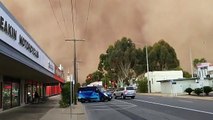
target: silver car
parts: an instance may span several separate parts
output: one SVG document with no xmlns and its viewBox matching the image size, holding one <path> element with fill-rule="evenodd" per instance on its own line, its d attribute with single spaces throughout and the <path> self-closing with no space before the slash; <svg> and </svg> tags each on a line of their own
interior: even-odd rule
<svg viewBox="0 0 213 120">
<path fill-rule="evenodd" d="M 136 95 L 136 91 L 135 91 L 134 87 L 130 86 L 126 86 L 128 87 L 118 88 L 114 93 L 114 98 L 117 99 L 118 97 L 122 97 L 120 98 L 125 99 L 127 97 L 132 97 L 130 98 L 134 99 Z"/>
</svg>

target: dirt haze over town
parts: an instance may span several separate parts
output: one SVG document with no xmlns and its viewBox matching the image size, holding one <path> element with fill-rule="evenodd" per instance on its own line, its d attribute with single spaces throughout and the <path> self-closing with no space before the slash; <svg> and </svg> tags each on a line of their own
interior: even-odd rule
<svg viewBox="0 0 213 120">
<path fill-rule="evenodd" d="M 207 0 L 203 1 L 199 0 L 148 0 L 92 0 L 88 20 L 87 19 L 89 0 L 73 0 L 73 4 L 75 5 L 75 37 L 78 39 L 85 39 L 85 42 L 77 42 L 77 60 L 80 61 L 78 65 L 79 69 L 79 80 L 82 84 L 88 74 L 94 72 L 97 68 L 100 54 L 105 52 L 109 45 L 113 45 L 115 41 L 124 37 L 130 38 L 135 42 L 137 47 L 144 47 L 145 44 L 152 45 L 161 39 L 166 41 L 175 49 L 181 64 L 181 67 L 190 72 L 190 47 L 192 52 L 192 59 L 204 57 L 209 62 L 213 63 L 212 49 L 213 41 L 213 0 Z M 71 4 L 70 0 L 50 0 L 53 7 L 52 10 L 49 0 L 0 0 L 38 44 L 57 65 L 62 64 L 66 73 L 69 71 L 73 72 L 73 42 L 65 42 L 65 39 L 69 38 L 73 38 L 73 32 L 71 18 Z"/>
</svg>

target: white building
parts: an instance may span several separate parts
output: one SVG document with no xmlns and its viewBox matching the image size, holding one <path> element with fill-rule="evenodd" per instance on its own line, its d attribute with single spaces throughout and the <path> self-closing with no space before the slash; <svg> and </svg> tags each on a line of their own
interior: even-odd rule
<svg viewBox="0 0 213 120">
<path fill-rule="evenodd" d="M 161 83 L 157 81 L 164 80 L 180 79 L 183 78 L 183 72 L 179 70 L 180 71 L 158 71 L 148 72 L 148 75 L 146 72 L 145 77 L 147 77 L 148 81 L 149 81 L 148 83 L 150 90 L 151 93 L 156 92 L 161 92 Z"/>
<path fill-rule="evenodd" d="M 202 64 L 198 64 L 197 67 L 196 74 L 197 72 L 197 77 L 193 78 L 171 79 L 164 79 L 157 81 L 160 83 L 161 87 L 161 93 L 168 94 L 176 95 L 179 94 L 183 94 L 186 88 L 190 88 L 189 87 L 193 89 L 197 88 L 201 88 L 205 86 L 208 86 L 213 87 L 213 68 L 212 64 L 208 63 L 200 63 Z"/>
<path fill-rule="evenodd" d="M 210 77 L 213 77 L 213 65 L 209 63 L 200 63 L 202 64 L 198 64 L 197 67 L 197 76 L 202 79 Z"/>
</svg>

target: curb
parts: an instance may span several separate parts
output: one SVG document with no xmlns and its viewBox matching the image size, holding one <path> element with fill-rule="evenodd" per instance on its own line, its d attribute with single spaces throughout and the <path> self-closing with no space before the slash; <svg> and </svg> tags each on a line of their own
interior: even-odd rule
<svg viewBox="0 0 213 120">
<path fill-rule="evenodd" d="M 175 95 L 168 94 L 154 93 L 137 93 L 137 95 L 153 96 L 170 97 L 177 98 L 191 99 L 204 100 L 213 101 L 213 96 L 196 96 L 185 94 L 179 95 L 173 96 Z"/>
</svg>

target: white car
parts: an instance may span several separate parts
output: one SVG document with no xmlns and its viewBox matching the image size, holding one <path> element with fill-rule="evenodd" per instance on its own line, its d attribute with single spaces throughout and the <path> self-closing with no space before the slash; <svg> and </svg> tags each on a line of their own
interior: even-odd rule
<svg viewBox="0 0 213 120">
<path fill-rule="evenodd" d="M 128 87 L 118 88 L 114 93 L 114 98 L 117 99 L 118 97 L 122 97 L 120 98 L 125 99 L 127 97 L 132 97 L 130 98 L 134 99 L 136 95 L 136 91 L 135 91 L 134 87 L 130 86 L 126 86 Z"/>
</svg>

